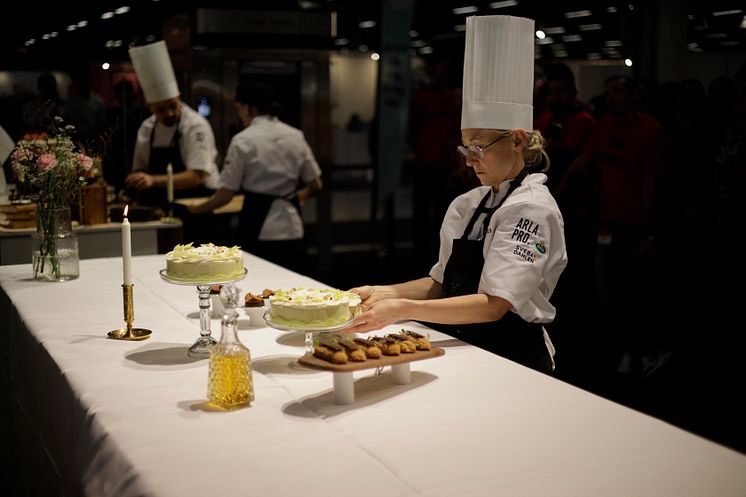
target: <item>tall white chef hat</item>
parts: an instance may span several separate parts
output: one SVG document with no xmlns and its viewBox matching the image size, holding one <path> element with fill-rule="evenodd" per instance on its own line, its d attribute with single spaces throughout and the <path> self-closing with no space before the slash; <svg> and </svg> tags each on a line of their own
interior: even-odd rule
<svg viewBox="0 0 746 497">
<path fill-rule="evenodd" d="M 147 103 L 153 103 L 176 98 L 180 95 L 170 57 L 164 41 L 159 41 L 151 44 L 129 49 L 129 54 Z"/>
<path fill-rule="evenodd" d="M 509 16 L 470 16 L 467 21 L 464 71 L 463 80 L 463 100 L 461 128 L 511 129 L 522 128 L 529 131 L 533 129 L 534 49 L 534 20 Z"/>
</svg>

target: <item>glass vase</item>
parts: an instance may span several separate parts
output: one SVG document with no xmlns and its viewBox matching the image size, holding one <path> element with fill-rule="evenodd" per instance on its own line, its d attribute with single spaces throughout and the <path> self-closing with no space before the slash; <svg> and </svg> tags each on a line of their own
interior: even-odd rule
<svg viewBox="0 0 746 497">
<path fill-rule="evenodd" d="M 79 278 L 79 253 L 77 235 L 72 229 L 71 216 L 71 211 L 70 207 L 45 209 L 37 205 L 36 214 L 36 232 L 31 235 L 32 249 L 32 260 L 33 278 L 40 281 L 65 281 Z"/>
</svg>

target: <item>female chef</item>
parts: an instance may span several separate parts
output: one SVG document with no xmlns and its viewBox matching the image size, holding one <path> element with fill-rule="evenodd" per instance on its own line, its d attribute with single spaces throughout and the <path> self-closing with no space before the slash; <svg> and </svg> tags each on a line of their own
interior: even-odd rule
<svg viewBox="0 0 746 497">
<path fill-rule="evenodd" d="M 465 341 L 542 372 L 552 373 L 554 349 L 542 325 L 553 320 L 556 312 L 549 299 L 561 273 L 567 263 L 561 215 L 556 203 L 544 184 L 548 177 L 540 172 L 549 166 L 540 133 L 532 132 L 533 48 L 533 20 L 507 16 L 469 17 L 467 25 L 462 121 L 462 146 L 458 147 L 468 166 L 473 168 L 482 185 L 456 198 L 447 211 L 441 229 L 439 259 L 427 277 L 389 286 L 364 286 L 352 289 L 363 298 L 363 311 L 345 332 L 368 332 L 402 320 L 416 320 L 447 325 L 444 330 Z"/>
</svg>

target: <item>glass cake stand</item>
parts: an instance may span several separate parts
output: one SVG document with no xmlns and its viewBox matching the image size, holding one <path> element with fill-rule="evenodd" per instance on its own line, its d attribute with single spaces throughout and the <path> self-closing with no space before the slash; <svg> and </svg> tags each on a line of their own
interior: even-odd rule
<svg viewBox="0 0 746 497">
<path fill-rule="evenodd" d="M 263 317 L 265 322 L 268 326 L 278 330 L 305 334 L 305 354 L 313 354 L 314 349 L 313 342 L 314 334 L 338 331 L 349 327 L 352 322 L 352 318 L 345 322 L 334 326 L 325 326 L 315 327 L 311 326 L 299 327 L 295 327 L 277 323 L 271 320 L 270 311 L 266 310 Z M 298 363 L 297 359 L 290 362 L 289 364 L 290 368 L 307 370 L 308 368 Z"/>
<path fill-rule="evenodd" d="M 159 273 L 162 279 L 168 283 L 185 286 L 196 286 L 199 300 L 200 318 L 200 336 L 188 349 L 187 353 L 190 357 L 201 358 L 208 358 L 212 347 L 217 341 L 211 336 L 210 295 L 210 287 L 214 285 L 219 285 L 236 282 L 244 279 L 247 273 L 247 269 L 243 268 L 243 273 L 233 278 L 211 282 L 186 280 L 169 277 L 166 273 L 166 269 L 159 270 Z"/>
</svg>

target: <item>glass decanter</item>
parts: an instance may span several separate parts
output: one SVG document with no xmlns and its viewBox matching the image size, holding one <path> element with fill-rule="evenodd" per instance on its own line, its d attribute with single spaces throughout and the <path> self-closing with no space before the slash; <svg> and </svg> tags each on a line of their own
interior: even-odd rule
<svg viewBox="0 0 746 497">
<path fill-rule="evenodd" d="M 219 342 L 212 347 L 210 357 L 208 383 L 208 401 L 226 409 L 231 409 L 247 405 L 254 400 L 250 353 L 249 349 L 240 342 L 236 333 L 238 312 L 234 309 L 239 305 L 240 292 L 232 283 L 223 286 L 220 292 L 221 299 L 226 309 L 221 321 L 221 336 Z"/>
</svg>

